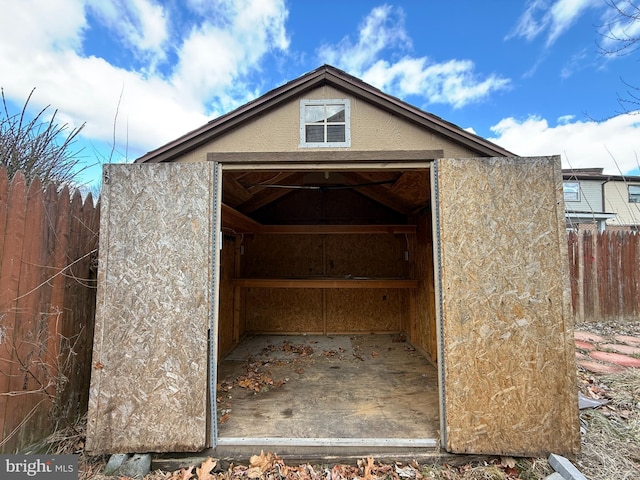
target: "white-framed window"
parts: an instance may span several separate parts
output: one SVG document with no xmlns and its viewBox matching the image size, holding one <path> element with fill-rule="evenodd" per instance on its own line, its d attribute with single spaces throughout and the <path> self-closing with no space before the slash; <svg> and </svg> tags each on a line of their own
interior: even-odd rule
<svg viewBox="0 0 640 480">
<path fill-rule="evenodd" d="M 575 202 L 580 201 L 580 187 L 579 182 L 569 181 L 565 181 L 563 184 L 564 198 L 565 202 Z"/>
<path fill-rule="evenodd" d="M 351 147 L 350 124 L 350 99 L 329 99 L 327 100 L 301 100 L 300 105 L 300 147 Z"/>
<path fill-rule="evenodd" d="M 640 203 L 640 185 L 629 185 L 628 187 L 629 199 L 629 203 Z"/>
</svg>

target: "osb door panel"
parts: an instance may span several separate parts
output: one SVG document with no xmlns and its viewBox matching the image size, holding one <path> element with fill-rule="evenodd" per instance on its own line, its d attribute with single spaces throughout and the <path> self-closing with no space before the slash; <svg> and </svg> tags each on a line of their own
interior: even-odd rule
<svg viewBox="0 0 640 480">
<path fill-rule="evenodd" d="M 569 307 L 568 265 L 559 156 L 539 158 L 440 159 L 434 166 L 436 257 L 439 261 L 440 281 L 436 281 L 439 299 L 441 391 L 443 426 L 443 443 L 448 451 L 460 453 L 530 455 L 552 452 L 568 454 L 577 452 L 580 446 L 572 326 Z"/>
<path fill-rule="evenodd" d="M 207 334 L 209 326 L 213 163 L 194 164 L 105 165 L 101 200 L 100 253 L 93 363 L 88 416 L 87 449 L 93 453 L 198 451 L 205 447 L 207 439 L 207 385 L 208 355 Z"/>
</svg>

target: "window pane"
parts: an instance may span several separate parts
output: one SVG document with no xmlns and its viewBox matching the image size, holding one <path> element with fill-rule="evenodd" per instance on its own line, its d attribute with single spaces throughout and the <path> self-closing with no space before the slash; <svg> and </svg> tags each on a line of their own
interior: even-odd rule
<svg viewBox="0 0 640 480">
<path fill-rule="evenodd" d="M 324 126 L 320 125 L 306 125 L 305 127 L 306 133 L 306 137 L 305 142 L 324 142 Z"/>
<path fill-rule="evenodd" d="M 640 203 L 640 185 L 629 185 L 629 202 L 632 203 Z"/>
<path fill-rule="evenodd" d="M 331 124 L 327 126 L 327 130 L 328 142 L 345 142 L 345 125 L 331 125 Z"/>
<path fill-rule="evenodd" d="M 323 123 L 325 118 L 325 109 L 323 105 L 316 106 L 312 105 L 307 105 L 305 108 L 305 123 Z"/>
<path fill-rule="evenodd" d="M 579 182 L 563 182 L 564 198 L 565 201 L 579 201 Z"/>
<path fill-rule="evenodd" d="M 345 122 L 345 105 L 326 105 L 327 118 L 327 122 Z"/>
</svg>

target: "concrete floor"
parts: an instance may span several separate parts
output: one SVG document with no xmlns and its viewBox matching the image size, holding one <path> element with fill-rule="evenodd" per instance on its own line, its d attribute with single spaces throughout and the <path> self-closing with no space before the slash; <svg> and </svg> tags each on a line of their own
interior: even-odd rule
<svg viewBox="0 0 640 480">
<path fill-rule="evenodd" d="M 254 438 L 297 439 L 361 439 L 375 443 L 372 439 L 406 440 L 439 438 L 439 410 L 436 369 L 408 343 L 393 335 L 297 336 L 257 336 L 246 339 L 218 365 L 218 436 L 222 443 L 225 438 Z"/>
</svg>

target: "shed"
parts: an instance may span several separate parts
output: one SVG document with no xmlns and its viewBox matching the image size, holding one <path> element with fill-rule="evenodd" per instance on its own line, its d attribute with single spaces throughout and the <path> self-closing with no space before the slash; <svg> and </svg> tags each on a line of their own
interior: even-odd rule
<svg viewBox="0 0 640 480">
<path fill-rule="evenodd" d="M 132 165 L 105 165 L 103 181 L 97 309 L 86 449 L 92 453 L 201 451 L 212 447 L 219 454 L 247 449 L 300 452 L 308 449 L 330 455 L 349 450 L 357 454 L 443 448 L 449 452 L 522 455 L 578 453 L 580 445 L 560 157 L 521 158 L 488 141 L 387 94 L 327 64 L 141 157 Z"/>
</svg>

